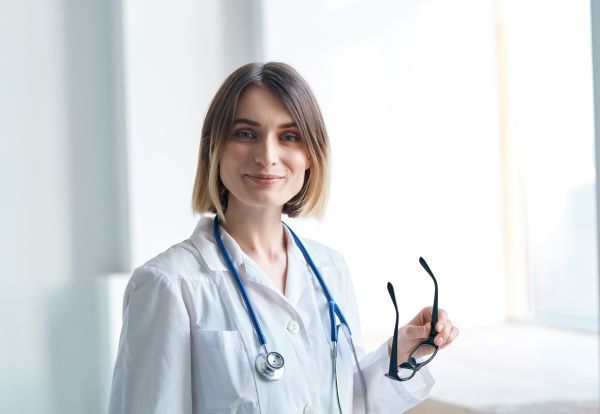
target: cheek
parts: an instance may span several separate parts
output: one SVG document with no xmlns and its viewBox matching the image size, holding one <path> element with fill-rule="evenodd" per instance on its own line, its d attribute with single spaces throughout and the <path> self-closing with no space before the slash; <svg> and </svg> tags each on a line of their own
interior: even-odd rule
<svg viewBox="0 0 600 414">
<path fill-rule="evenodd" d="M 245 155 L 243 151 L 239 148 L 234 145 L 229 145 L 224 149 L 219 162 L 220 167 L 221 171 L 225 171 L 226 173 L 232 170 L 237 169 L 242 165 L 245 159 Z"/>
<path fill-rule="evenodd" d="M 300 188 L 304 185 L 305 178 L 306 176 L 307 170 L 310 166 L 308 159 L 304 154 L 299 154 L 295 160 L 295 181 Z"/>
<path fill-rule="evenodd" d="M 308 157 L 306 153 L 304 152 L 298 152 L 298 153 L 294 155 L 294 164 L 296 169 L 299 170 L 305 170 L 310 167 L 310 162 L 308 161 Z"/>
</svg>

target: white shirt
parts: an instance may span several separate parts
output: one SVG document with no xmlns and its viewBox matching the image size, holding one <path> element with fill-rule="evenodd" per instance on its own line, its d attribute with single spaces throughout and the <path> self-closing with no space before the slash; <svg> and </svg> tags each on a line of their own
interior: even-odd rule
<svg viewBox="0 0 600 414">
<path fill-rule="evenodd" d="M 270 350 L 279 352 L 285 358 L 285 373 L 279 381 L 266 382 L 255 370 L 255 360 L 261 349 L 251 321 L 232 275 L 219 251 L 212 233 L 212 217 L 202 217 L 190 238 L 171 247 L 135 270 L 126 288 L 123 306 L 123 323 L 112 385 L 109 412 L 133 414 L 168 413 L 338 413 L 331 353 L 328 305 L 320 285 L 285 225 L 288 258 L 286 291 L 284 296 L 271 280 L 221 226 L 221 237 L 250 297 Z M 337 251 L 309 239 L 301 238 L 336 302 L 348 320 L 366 384 L 370 413 L 401 413 L 427 397 L 434 382 L 426 366 L 410 380 L 405 382 L 393 381 L 384 376 L 388 369 L 389 360 L 386 340 L 374 351 L 365 355 L 354 290 L 344 258 Z M 338 377 L 343 413 L 363 413 L 364 409 L 360 383 L 349 345 L 340 330 L 338 358 Z"/>
</svg>

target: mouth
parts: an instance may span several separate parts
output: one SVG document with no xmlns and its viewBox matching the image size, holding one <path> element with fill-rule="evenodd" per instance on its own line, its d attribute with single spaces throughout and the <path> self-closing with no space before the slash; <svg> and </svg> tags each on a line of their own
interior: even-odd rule
<svg viewBox="0 0 600 414">
<path fill-rule="evenodd" d="M 276 179 L 283 178 L 282 176 L 265 174 L 244 174 L 247 176 L 262 179 Z"/>
<path fill-rule="evenodd" d="M 252 181 L 259 184 L 266 185 L 272 184 L 275 183 L 284 178 L 285 177 L 273 175 L 255 175 L 243 174 Z"/>
</svg>

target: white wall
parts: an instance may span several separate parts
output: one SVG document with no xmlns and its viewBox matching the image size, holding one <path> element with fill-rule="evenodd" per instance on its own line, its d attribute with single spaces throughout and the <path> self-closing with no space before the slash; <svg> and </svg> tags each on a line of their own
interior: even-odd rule
<svg viewBox="0 0 600 414">
<path fill-rule="evenodd" d="M 2 297 L 0 301 L 1 350 L 0 365 L 0 413 L 96 413 L 102 406 L 99 373 L 101 369 L 95 281 L 104 273 L 120 269 L 128 259 L 123 222 L 122 190 L 117 184 L 122 178 L 118 160 L 118 128 L 114 110 L 115 59 L 112 46 L 113 21 L 111 3 L 101 2 L 22 1 L 3 2 L 0 8 L 0 39 L 3 56 L 0 71 L 3 91 L 0 95 L 0 136 L 2 140 L 0 155 L 2 199 L 0 216 L 2 264 Z"/>
</svg>

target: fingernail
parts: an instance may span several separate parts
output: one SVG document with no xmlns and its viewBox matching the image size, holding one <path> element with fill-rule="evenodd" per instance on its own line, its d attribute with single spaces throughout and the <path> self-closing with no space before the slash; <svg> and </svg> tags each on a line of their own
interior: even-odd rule
<svg viewBox="0 0 600 414">
<path fill-rule="evenodd" d="M 442 323 L 438 324 L 438 331 L 442 331 L 444 327 Z"/>
</svg>

